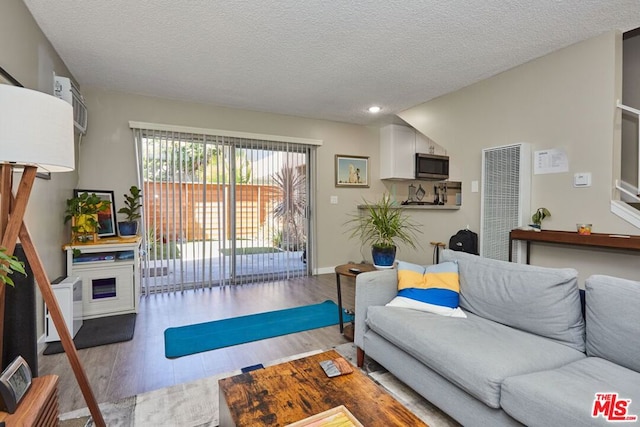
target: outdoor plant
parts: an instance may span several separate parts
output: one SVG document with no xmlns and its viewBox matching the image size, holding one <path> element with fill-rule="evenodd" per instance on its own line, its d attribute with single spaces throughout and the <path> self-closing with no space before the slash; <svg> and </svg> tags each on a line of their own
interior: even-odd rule
<svg viewBox="0 0 640 427">
<path fill-rule="evenodd" d="M 26 273 L 24 267 L 24 263 L 20 261 L 14 256 L 9 256 L 6 252 L 6 248 L 0 246 L 0 282 L 6 285 L 15 286 L 12 278 L 8 276 L 14 272 L 18 272 L 26 276 Z"/>
<path fill-rule="evenodd" d="M 72 222 L 72 234 L 73 240 L 78 240 L 83 241 L 87 239 L 87 236 L 97 232 L 100 226 L 98 219 L 98 213 L 107 210 L 110 206 L 110 201 L 102 199 L 94 193 L 83 192 L 72 198 L 66 200 L 66 206 L 64 222 L 65 224 L 71 220 Z"/>
<path fill-rule="evenodd" d="M 300 250 L 304 248 L 306 240 L 304 223 L 307 204 L 306 191 L 306 177 L 302 169 L 285 165 L 282 169 L 273 175 L 272 178 L 280 196 L 273 209 L 273 216 L 281 221 L 283 229 L 278 231 L 273 241 L 277 240 L 276 246 L 286 250 Z"/>
<path fill-rule="evenodd" d="M 536 228 L 541 228 L 541 224 L 544 219 L 551 216 L 551 214 L 549 210 L 543 207 L 539 207 L 532 216 L 532 220 L 533 224 Z"/>
<path fill-rule="evenodd" d="M 147 250 L 148 258 L 150 261 L 166 259 L 177 259 L 181 258 L 181 250 L 177 242 L 173 240 L 167 242 L 165 238 L 153 227 L 150 227 L 146 234 Z"/>
<path fill-rule="evenodd" d="M 380 201 L 374 203 L 370 203 L 363 199 L 365 204 L 365 213 L 355 215 L 346 223 L 350 231 L 350 238 L 358 238 L 363 245 L 371 244 L 375 265 L 381 265 L 376 262 L 376 251 L 392 252 L 393 256 L 389 265 L 392 265 L 395 257 L 395 251 L 397 243 L 403 243 L 415 249 L 417 236 L 420 225 L 411 221 L 405 210 L 394 205 L 389 195 L 385 193 Z"/>
</svg>

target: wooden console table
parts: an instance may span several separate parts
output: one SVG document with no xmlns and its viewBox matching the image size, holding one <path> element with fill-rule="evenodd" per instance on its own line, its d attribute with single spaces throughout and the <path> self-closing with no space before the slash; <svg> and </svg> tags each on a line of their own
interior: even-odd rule
<svg viewBox="0 0 640 427">
<path fill-rule="evenodd" d="M 530 246 L 531 242 L 539 242 L 557 244 L 562 244 L 572 246 L 581 246 L 607 248 L 613 249 L 635 251 L 640 251 L 640 236 L 636 235 L 624 235 L 601 233 L 593 233 L 589 235 L 581 235 L 576 232 L 546 230 L 538 231 L 522 230 L 514 229 L 509 234 L 509 261 L 512 261 L 512 244 L 513 240 L 526 241 L 526 263 L 530 264 Z"/>
<path fill-rule="evenodd" d="M 11 414 L 4 412 L 0 412 L 0 422 L 4 423 L 7 427 L 18 426 L 56 427 L 58 424 L 58 392 L 57 387 L 58 381 L 58 377 L 54 375 L 45 375 L 47 376 L 33 378 L 31 386 L 27 393 L 19 404 L 15 413 Z"/>
</svg>

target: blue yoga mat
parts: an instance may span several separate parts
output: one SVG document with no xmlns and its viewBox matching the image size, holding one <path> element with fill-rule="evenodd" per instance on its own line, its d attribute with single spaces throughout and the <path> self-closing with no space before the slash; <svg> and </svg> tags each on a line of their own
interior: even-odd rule
<svg viewBox="0 0 640 427">
<path fill-rule="evenodd" d="M 339 314 L 337 305 L 331 299 L 322 303 L 292 308 L 191 325 L 166 329 L 164 333 L 165 339 L 165 357 L 174 358 L 197 353 L 254 341 L 334 325 L 339 323 Z M 353 320 L 353 316 L 344 312 L 343 317 L 344 322 L 349 322 Z"/>
</svg>

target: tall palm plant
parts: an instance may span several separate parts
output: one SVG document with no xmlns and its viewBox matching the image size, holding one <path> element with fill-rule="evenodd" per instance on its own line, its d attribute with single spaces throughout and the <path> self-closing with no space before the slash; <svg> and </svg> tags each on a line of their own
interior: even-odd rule
<svg viewBox="0 0 640 427">
<path fill-rule="evenodd" d="M 279 201 L 274 205 L 273 212 L 274 217 L 282 220 L 284 227 L 283 240 L 285 245 L 289 239 L 288 246 L 298 249 L 303 244 L 306 238 L 304 231 L 304 227 L 302 223 L 306 210 L 307 199 L 306 194 L 306 177 L 304 171 L 301 167 L 293 167 L 286 165 L 271 177 L 279 192 Z"/>
</svg>

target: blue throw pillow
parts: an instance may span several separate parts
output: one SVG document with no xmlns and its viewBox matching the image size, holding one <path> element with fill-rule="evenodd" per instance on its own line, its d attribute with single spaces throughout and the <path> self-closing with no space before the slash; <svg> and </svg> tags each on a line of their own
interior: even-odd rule
<svg viewBox="0 0 640 427">
<path fill-rule="evenodd" d="M 401 261 L 397 265 L 398 273 L 398 294 L 387 306 L 401 307 L 424 311 L 446 316 L 467 318 L 465 314 L 459 307 L 459 293 L 460 287 L 459 283 L 458 266 L 456 262 L 446 262 L 426 267 Z"/>
</svg>

